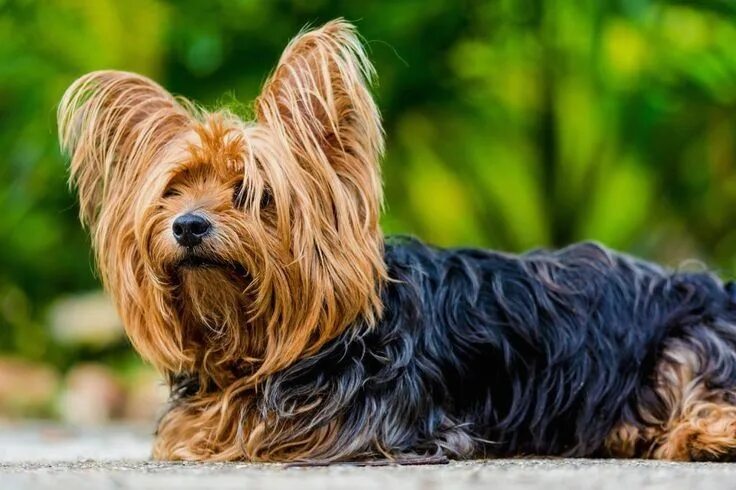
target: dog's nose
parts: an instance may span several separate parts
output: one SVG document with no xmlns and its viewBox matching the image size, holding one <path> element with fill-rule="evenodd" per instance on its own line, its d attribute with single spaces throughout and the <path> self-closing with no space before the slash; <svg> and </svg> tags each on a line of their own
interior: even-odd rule
<svg viewBox="0 0 736 490">
<path fill-rule="evenodd" d="M 172 226 L 173 233 L 176 240 L 181 246 L 192 247 L 201 243 L 202 239 L 209 231 L 211 227 L 210 222 L 203 217 L 192 213 L 188 213 L 180 216 L 175 219 Z"/>
</svg>

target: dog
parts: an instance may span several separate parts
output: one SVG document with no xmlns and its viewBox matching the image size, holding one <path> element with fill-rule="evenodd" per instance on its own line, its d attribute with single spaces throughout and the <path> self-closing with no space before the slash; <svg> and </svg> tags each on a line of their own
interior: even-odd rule
<svg viewBox="0 0 736 490">
<path fill-rule="evenodd" d="M 637 457 L 676 460 L 726 460 L 736 454 L 736 287 L 709 273 L 673 271 L 590 243 L 513 255 L 478 249 L 440 249 L 407 237 L 384 237 L 378 224 L 383 194 L 379 164 L 385 146 L 380 116 L 369 89 L 375 74 L 353 26 L 340 18 L 293 38 L 255 101 L 253 120 L 245 121 L 224 110 L 208 112 L 172 95 L 147 77 L 119 71 L 97 71 L 81 77 L 68 88 L 58 108 L 59 142 L 70 160 L 70 181 L 78 193 L 81 221 L 89 229 L 101 278 L 117 306 L 134 349 L 166 377 L 172 396 L 158 424 L 152 455 L 161 460 L 320 462 L 554 455 L 574 457 Z"/>
</svg>

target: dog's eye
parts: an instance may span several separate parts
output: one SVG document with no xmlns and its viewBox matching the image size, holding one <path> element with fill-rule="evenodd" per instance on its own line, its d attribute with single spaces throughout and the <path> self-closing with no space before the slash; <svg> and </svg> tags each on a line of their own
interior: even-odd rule
<svg viewBox="0 0 736 490">
<path fill-rule="evenodd" d="M 273 197 L 269 188 L 265 187 L 263 190 L 261 197 L 260 204 L 260 209 L 263 210 L 269 208 L 273 200 Z"/>
<path fill-rule="evenodd" d="M 243 185 L 242 181 L 237 183 L 236 183 L 233 189 L 233 203 L 234 207 L 239 208 L 244 205 L 245 197 L 245 193 L 243 189 Z"/>
<path fill-rule="evenodd" d="M 244 206 L 246 198 L 246 193 L 244 190 L 242 182 L 238 182 L 233 189 L 233 203 L 235 207 L 240 207 Z M 261 195 L 260 202 L 260 209 L 264 210 L 271 206 L 273 199 L 270 189 L 268 187 L 264 187 Z"/>
<path fill-rule="evenodd" d="M 163 194 L 163 198 L 168 198 L 175 197 L 180 195 L 179 191 L 175 188 L 174 187 L 170 187 L 165 190 Z"/>
</svg>

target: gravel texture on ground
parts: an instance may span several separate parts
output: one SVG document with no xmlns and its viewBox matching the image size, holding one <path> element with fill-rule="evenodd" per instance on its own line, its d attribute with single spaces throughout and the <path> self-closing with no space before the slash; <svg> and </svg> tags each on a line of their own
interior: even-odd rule
<svg viewBox="0 0 736 490">
<path fill-rule="evenodd" d="M 352 490 L 401 488 L 406 489 L 529 489 L 533 488 L 558 489 L 651 489 L 736 488 L 736 464 L 698 463 L 676 463 L 629 460 L 517 459 L 457 462 L 442 465 L 365 467 L 338 465 L 326 467 L 289 467 L 284 465 L 235 463 L 226 464 L 161 463 L 148 460 L 151 438 L 145 429 L 133 427 L 116 427 L 76 429 L 49 425 L 0 426 L 0 489 L 48 488 L 58 490 L 97 489 L 198 489 L 205 488 L 228 489 L 312 489 L 335 488 Z"/>
</svg>

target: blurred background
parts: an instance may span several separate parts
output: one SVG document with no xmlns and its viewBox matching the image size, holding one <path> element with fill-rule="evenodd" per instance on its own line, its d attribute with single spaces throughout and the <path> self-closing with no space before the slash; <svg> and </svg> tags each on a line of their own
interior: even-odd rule
<svg viewBox="0 0 736 490">
<path fill-rule="evenodd" d="M 76 201 L 67 188 L 65 163 L 57 148 L 55 107 L 67 85 L 85 72 L 105 68 L 132 70 L 152 77 L 174 92 L 209 106 L 249 104 L 288 40 L 307 23 L 318 24 L 340 15 L 357 23 L 379 74 L 376 96 L 384 116 L 389 149 L 383 165 L 388 201 L 383 222 L 386 233 L 413 233 L 439 245 L 472 245 L 514 251 L 590 239 L 677 267 L 688 257 L 703 260 L 726 278 L 736 273 L 736 4 L 731 1 L 543 0 L 224 1 L 80 0 L 46 1 L 0 0 L 0 371 L 0 418 L 49 417 L 76 423 L 103 423 L 114 419 L 151 420 L 164 393 L 154 373 L 135 358 L 94 273 L 88 239 L 78 223 Z"/>
</svg>

